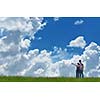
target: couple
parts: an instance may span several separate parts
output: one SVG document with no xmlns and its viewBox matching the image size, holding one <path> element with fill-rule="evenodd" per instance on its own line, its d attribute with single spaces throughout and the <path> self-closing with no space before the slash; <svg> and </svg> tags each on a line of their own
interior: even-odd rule
<svg viewBox="0 0 100 100">
<path fill-rule="evenodd" d="M 84 76 L 83 72 L 84 66 L 81 61 L 80 59 L 79 62 L 77 64 L 71 63 L 76 66 L 76 78 L 84 78 Z"/>
</svg>

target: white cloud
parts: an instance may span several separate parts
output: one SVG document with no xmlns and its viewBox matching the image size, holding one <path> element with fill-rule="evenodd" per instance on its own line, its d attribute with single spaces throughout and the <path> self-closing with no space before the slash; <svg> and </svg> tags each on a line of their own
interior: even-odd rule
<svg viewBox="0 0 100 100">
<path fill-rule="evenodd" d="M 62 60 L 55 62 L 52 61 L 51 52 L 47 52 L 46 50 L 42 50 L 39 54 L 39 50 L 37 49 L 35 50 L 31 50 L 32 53 L 28 53 L 26 56 L 28 56 L 28 64 L 26 68 L 22 68 L 24 69 L 16 74 L 19 75 L 33 76 L 38 77 L 36 76 L 51 77 L 65 76 L 69 77 L 68 76 L 74 77 L 75 75 L 75 66 L 74 68 L 71 64 L 71 61 L 69 60 Z"/>
<path fill-rule="evenodd" d="M 35 72 L 34 70 L 34 74 L 39 75 L 41 75 L 44 71 L 41 67 L 39 70 L 38 68 Z"/>
<path fill-rule="evenodd" d="M 84 23 L 84 20 L 80 19 L 81 20 L 76 20 L 74 23 L 74 25 L 80 25 Z"/>
<path fill-rule="evenodd" d="M 54 17 L 54 21 L 59 21 L 60 18 L 58 17 Z"/>
<path fill-rule="evenodd" d="M 53 55 L 52 58 L 54 62 L 60 60 L 66 59 L 66 56 L 68 56 L 68 53 L 66 47 L 65 49 L 59 48 L 55 46 L 54 46 L 53 50 L 54 49 L 52 53 L 53 53 L 54 57 Z"/>
<path fill-rule="evenodd" d="M 46 25 L 45 21 L 43 24 L 41 24 L 43 20 L 43 18 L 35 17 L 0 17 L 0 27 L 2 30 L 5 29 L 9 31 L 20 31 L 21 33 L 25 33 L 26 32 L 27 33 L 28 31 L 29 34 L 34 36 L 35 32 L 39 30 L 44 26 Z"/>
<path fill-rule="evenodd" d="M 97 71 L 98 74 L 98 72 L 97 68 L 99 67 L 100 63 L 100 48 L 99 50 L 100 46 L 93 42 L 92 41 L 89 45 L 89 46 L 86 47 L 84 53 L 83 51 L 83 55 L 81 56 L 83 60 L 85 63 L 86 68 L 85 71 L 87 72 L 87 76 L 91 76 L 92 74 L 93 73 Z M 95 71 L 94 72 L 94 70 L 95 70 Z M 90 73 L 91 73 L 91 74 L 90 75 Z"/>
<path fill-rule="evenodd" d="M 42 37 L 37 37 L 39 38 L 35 38 L 38 40 L 42 40 Z"/>
<path fill-rule="evenodd" d="M 42 50 L 39 54 L 39 50 L 37 49 L 33 50 L 30 51 L 32 52 L 30 52 L 25 56 L 28 56 L 29 60 L 28 58 L 27 63 L 26 69 L 25 67 L 22 71 L 18 72 L 18 75 L 22 75 L 33 76 L 37 76 L 38 73 L 38 76 L 41 76 L 41 73 L 45 78 L 45 74 L 47 69 L 51 62 L 52 62 L 50 57 L 51 53 L 49 53 L 45 50 Z M 41 70 L 42 68 L 42 72 Z"/>
<path fill-rule="evenodd" d="M 11 29 L 11 31 L 14 30 L 14 31 L 18 30 L 22 32 L 28 32 L 32 30 L 33 28 L 32 23 L 29 18 L 19 17 L 8 17 L 4 18 L 0 17 L 0 28 L 2 28 L 6 29 L 10 31 Z"/>
<path fill-rule="evenodd" d="M 3 64 L 1 64 L 0 67 L 0 75 L 7 75 L 5 70 L 7 70 L 7 63 Z"/>
<path fill-rule="evenodd" d="M 27 18 L 21 17 L 9 17 L 5 18 L 0 18 L 0 27 L 1 33 L 0 31 L 1 36 L 0 41 L 0 65 L 2 66 L 2 70 L 0 70 L 0 74 L 7 75 L 18 75 L 18 73 L 27 68 L 28 64 L 29 66 L 31 62 L 29 58 L 30 58 L 30 55 L 32 55 L 31 58 L 36 52 L 37 54 L 37 50 L 34 50 L 34 52 L 30 51 L 29 52 L 28 56 L 27 54 L 27 50 L 30 45 L 31 42 L 30 39 L 24 39 L 25 36 L 30 36 L 28 37 L 33 38 L 35 33 L 45 25 L 47 23 L 43 23 L 42 25 L 43 18 L 36 18 L 32 17 L 31 20 L 28 16 Z M 6 70 L 5 68 L 6 66 Z"/>
<path fill-rule="evenodd" d="M 84 48 L 86 45 L 86 41 L 85 41 L 83 36 L 80 36 L 78 37 L 74 40 L 71 41 L 68 46 L 71 47 L 77 47 Z"/>
<path fill-rule="evenodd" d="M 28 39 L 23 39 L 25 40 L 21 39 L 21 44 L 20 44 L 22 48 L 28 48 L 30 45 L 31 41 Z"/>
<path fill-rule="evenodd" d="M 88 78 L 89 77 L 100 77 L 100 70 L 93 69 L 91 70 L 87 73 Z"/>
<path fill-rule="evenodd" d="M 29 51 L 27 56 L 29 57 L 34 56 L 35 57 L 39 54 L 39 50 L 37 49 L 33 49 L 35 50 L 31 50 Z"/>
</svg>

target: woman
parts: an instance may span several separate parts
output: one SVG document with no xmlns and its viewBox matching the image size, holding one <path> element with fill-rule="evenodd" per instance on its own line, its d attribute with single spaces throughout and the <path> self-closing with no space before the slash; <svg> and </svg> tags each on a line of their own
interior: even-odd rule
<svg viewBox="0 0 100 100">
<path fill-rule="evenodd" d="M 76 66 L 76 78 L 79 78 L 80 76 L 80 64 L 78 62 L 77 64 L 71 63 Z"/>
</svg>

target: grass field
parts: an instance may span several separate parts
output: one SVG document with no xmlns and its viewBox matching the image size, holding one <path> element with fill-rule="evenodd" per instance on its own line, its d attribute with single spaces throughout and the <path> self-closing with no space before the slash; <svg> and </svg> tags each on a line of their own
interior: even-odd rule
<svg viewBox="0 0 100 100">
<path fill-rule="evenodd" d="M 53 78 L 47 77 L 46 78 L 40 77 L 35 78 L 33 77 L 28 77 L 14 76 L 0 76 L 0 82 L 100 82 L 100 78 L 85 78 L 81 79 L 73 78 L 61 77 L 57 77 Z"/>
</svg>

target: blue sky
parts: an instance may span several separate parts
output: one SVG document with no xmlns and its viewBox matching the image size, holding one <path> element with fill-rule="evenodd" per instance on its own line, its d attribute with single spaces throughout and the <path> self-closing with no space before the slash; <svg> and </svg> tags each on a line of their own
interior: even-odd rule
<svg viewBox="0 0 100 100">
<path fill-rule="evenodd" d="M 87 43 L 87 45 L 92 41 L 97 42 L 95 43 L 100 44 L 99 39 L 100 29 L 99 25 L 100 27 L 100 18 L 91 18 L 85 17 L 87 18 L 83 17 L 60 17 L 58 21 L 54 21 L 53 18 L 49 17 L 45 17 L 44 20 L 45 22 L 46 20 L 47 24 L 44 28 L 43 30 L 38 31 L 36 35 L 34 36 L 38 37 L 42 37 L 42 39 L 38 41 L 39 40 L 33 40 L 32 45 L 33 50 L 35 48 L 39 48 L 41 50 L 45 49 L 50 50 L 52 50 L 54 46 L 60 47 L 62 48 L 66 48 L 66 47 L 71 40 L 74 39 L 79 36 L 84 36 L 85 39 Z M 74 23 L 76 20 L 80 20 L 80 19 L 84 21 L 82 24 L 78 25 L 74 25 Z"/>
</svg>

